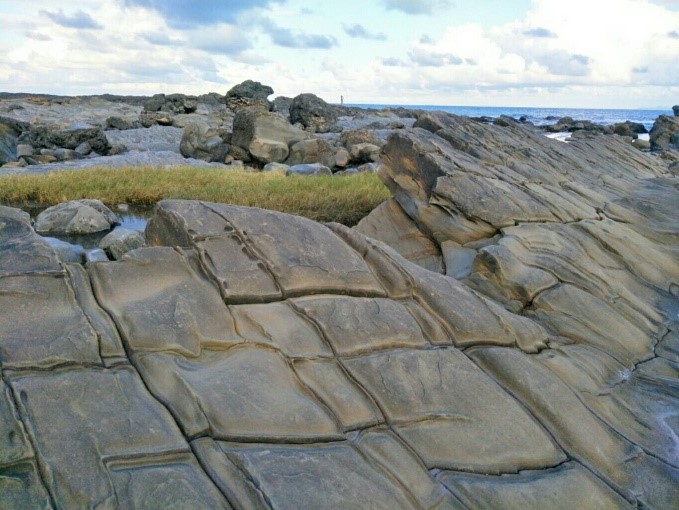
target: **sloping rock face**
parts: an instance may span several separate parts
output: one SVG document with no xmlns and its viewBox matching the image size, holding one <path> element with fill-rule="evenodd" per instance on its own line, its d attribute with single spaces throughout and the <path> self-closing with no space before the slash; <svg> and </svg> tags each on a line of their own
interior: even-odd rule
<svg viewBox="0 0 679 510">
<path fill-rule="evenodd" d="M 661 306 L 670 302 L 676 255 L 666 246 L 674 234 L 663 225 L 642 273 L 631 273 L 634 260 L 613 255 L 616 244 L 600 230 L 590 288 L 577 278 L 576 250 L 584 246 L 579 239 L 560 255 L 551 251 L 548 237 L 522 269 L 531 277 L 539 264 L 557 281 L 517 315 L 456 279 L 411 264 L 388 246 L 338 224 L 321 225 L 299 217 L 258 209 L 189 201 L 161 201 L 146 230 L 148 247 L 130 251 L 119 261 L 72 265 L 60 263 L 51 248 L 33 231 L 26 213 L 0 206 L 0 386 L 0 492 L 11 507 L 228 508 L 631 508 L 637 505 L 669 509 L 677 502 L 679 473 L 676 450 L 677 376 L 677 335 Z M 633 245 L 641 234 L 626 222 L 625 245 Z M 533 282 L 513 272 L 515 289 Z M 595 290 L 606 285 L 617 294 L 600 297 Z"/>
<path fill-rule="evenodd" d="M 679 209 L 679 179 L 668 171 L 665 161 L 639 153 L 614 137 L 583 136 L 566 145 L 547 140 L 518 125 L 485 126 L 454 116 L 434 114 L 420 117 L 414 129 L 392 135 L 384 151 L 380 175 L 392 191 L 398 207 L 378 208 L 356 228 L 389 243 L 416 263 L 432 267 L 413 247 L 413 228 L 442 251 L 445 265 L 447 250 L 467 250 L 472 258 L 467 272 L 459 275 L 461 283 L 542 326 L 549 336 L 549 348 L 532 355 L 512 349 L 479 347 L 466 351 L 473 361 L 527 406 L 569 456 L 599 475 L 608 485 L 630 500 L 660 508 L 678 500 L 677 490 L 664 484 L 676 478 L 679 461 L 676 420 L 679 413 Z M 458 480 L 469 497 L 489 482 Z M 492 490 L 494 502 L 501 503 L 512 482 Z M 638 482 L 645 486 L 646 495 L 628 498 Z M 647 471 L 646 480 L 632 481 L 630 468 L 638 474 Z M 615 446 L 597 435 L 603 432 L 617 438 Z M 449 276 L 460 267 L 444 267 Z M 662 476 L 655 469 L 669 470 Z"/>
</svg>

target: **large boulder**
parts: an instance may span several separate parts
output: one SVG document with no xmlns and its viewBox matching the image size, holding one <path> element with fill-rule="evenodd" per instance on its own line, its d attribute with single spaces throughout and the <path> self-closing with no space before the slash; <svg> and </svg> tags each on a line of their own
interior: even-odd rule
<svg viewBox="0 0 679 510">
<path fill-rule="evenodd" d="M 661 115 L 656 120 L 650 132 L 650 138 L 651 148 L 655 150 L 679 149 L 679 117 L 674 117 L 665 115 Z"/>
<path fill-rule="evenodd" d="M 238 147 L 249 154 L 256 161 L 263 164 L 274 162 L 283 162 L 288 158 L 290 146 L 302 140 L 310 138 L 308 133 L 291 125 L 282 117 L 277 114 L 254 108 L 243 108 L 236 113 L 233 124 L 232 145 Z"/>
<path fill-rule="evenodd" d="M 291 146 L 289 155 L 285 163 L 292 166 L 293 165 L 313 163 L 319 163 L 330 168 L 335 167 L 335 158 L 336 150 L 325 140 L 315 138 L 299 141 Z"/>
<path fill-rule="evenodd" d="M 44 148 L 49 149 L 63 148 L 75 150 L 78 146 L 84 142 L 88 143 L 93 151 L 101 155 L 107 155 L 111 147 L 102 129 L 100 128 L 88 128 L 60 129 L 53 126 L 36 125 L 30 127 L 29 131 L 22 136 L 22 140 L 24 140 L 36 149 Z"/>
<path fill-rule="evenodd" d="M 674 115 L 675 116 L 679 116 L 679 105 L 674 105 L 672 108 Z"/>
<path fill-rule="evenodd" d="M 74 235 L 89 234 L 109 230 L 115 225 L 119 223 L 118 217 L 99 200 L 83 199 L 63 203 L 47 208 L 36 217 L 35 228 L 36 232 L 50 234 L 65 234 Z"/>
<path fill-rule="evenodd" d="M 293 99 L 289 109 L 290 115 L 290 120 L 293 124 L 298 122 L 311 132 L 322 133 L 337 131 L 336 123 L 338 115 L 336 107 L 327 103 L 319 97 L 310 93 L 305 93 L 297 96 Z"/>
<path fill-rule="evenodd" d="M 210 162 L 224 162 L 229 146 L 224 141 L 217 130 L 212 128 L 205 122 L 194 122 L 187 125 L 184 129 L 183 135 L 180 144 L 180 152 L 185 157 L 199 159 Z"/>
<path fill-rule="evenodd" d="M 265 110 L 271 110 L 271 104 L 268 100 L 268 97 L 275 92 L 271 87 L 252 80 L 247 80 L 234 86 L 226 93 L 225 100 L 227 107 L 234 111 L 238 110 L 245 107 L 258 107 Z"/>
</svg>

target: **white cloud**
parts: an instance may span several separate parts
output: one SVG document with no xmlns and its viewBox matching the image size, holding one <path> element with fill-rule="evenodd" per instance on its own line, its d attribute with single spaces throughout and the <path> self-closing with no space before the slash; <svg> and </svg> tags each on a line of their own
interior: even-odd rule
<svg viewBox="0 0 679 510">
<path fill-rule="evenodd" d="M 303 91 L 314 92 L 330 100 L 338 100 L 340 93 L 355 102 L 442 104 L 486 104 L 632 107 L 674 104 L 679 96 L 679 14 L 676 3 L 646 0 L 533 0 L 529 11 L 516 14 L 515 20 L 495 27 L 479 22 L 455 22 L 455 15 L 464 11 L 464 0 L 456 0 L 456 6 L 436 0 L 384 0 L 370 7 L 362 0 L 346 0 L 346 4 L 320 3 L 310 12 L 302 0 L 239 2 L 235 13 L 227 13 L 220 7 L 221 17 L 213 19 L 202 13 L 181 24 L 178 11 L 172 13 L 157 0 L 74 0 L 68 9 L 55 9 L 51 0 L 24 1 L 14 9 L 0 8 L 6 30 L 0 40 L 0 90 L 63 93 L 135 93 L 223 91 L 246 78 L 270 84 L 279 94 L 294 95 Z M 406 10 L 436 16 L 403 16 Z"/>
</svg>

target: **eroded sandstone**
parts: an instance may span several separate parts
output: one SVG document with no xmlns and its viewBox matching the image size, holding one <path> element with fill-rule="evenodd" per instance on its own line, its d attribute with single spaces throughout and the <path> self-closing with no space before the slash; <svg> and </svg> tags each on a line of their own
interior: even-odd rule
<svg viewBox="0 0 679 510">
<path fill-rule="evenodd" d="M 487 126 L 451 116 L 425 115 L 412 130 L 401 130 L 387 143 L 381 174 L 395 196 L 357 229 L 256 209 L 190 201 L 163 201 L 145 231 L 149 246 L 130 251 L 118 260 L 65 265 L 19 210 L 0 207 L 0 491 L 10 507 L 109 508 L 185 507 L 196 508 L 674 508 L 679 498 L 678 416 L 679 335 L 678 182 L 659 161 L 611 137 L 582 137 L 568 145 L 540 138 L 519 125 Z"/>
</svg>

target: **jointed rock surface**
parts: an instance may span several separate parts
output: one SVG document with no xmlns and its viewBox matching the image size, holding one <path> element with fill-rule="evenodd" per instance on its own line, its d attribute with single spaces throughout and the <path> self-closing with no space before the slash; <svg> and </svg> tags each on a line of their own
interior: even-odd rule
<svg viewBox="0 0 679 510">
<path fill-rule="evenodd" d="M 675 508 L 679 499 L 678 417 L 679 413 L 679 242 L 679 181 L 657 160 L 610 136 L 582 137 L 569 144 L 547 140 L 517 125 L 487 126 L 448 115 L 425 115 L 411 128 L 390 136 L 380 173 L 395 197 L 353 229 L 263 210 L 188 201 L 161 201 L 146 230 L 147 246 L 127 253 L 118 261 L 65 265 L 33 229 L 26 213 L 0 207 L 0 361 L 2 365 L 0 412 L 0 493 L 4 507 L 111 508 Z"/>
</svg>

